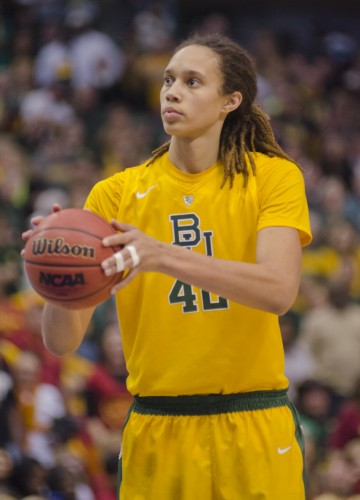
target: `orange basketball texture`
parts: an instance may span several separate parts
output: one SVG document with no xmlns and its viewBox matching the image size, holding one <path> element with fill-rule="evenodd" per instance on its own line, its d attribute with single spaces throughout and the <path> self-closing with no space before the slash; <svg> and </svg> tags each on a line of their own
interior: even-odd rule
<svg viewBox="0 0 360 500">
<path fill-rule="evenodd" d="M 38 294 L 48 301 L 69 309 L 83 309 L 97 305 L 109 298 L 111 288 L 122 279 L 122 272 L 107 277 L 100 265 L 102 261 L 121 249 L 120 247 L 103 247 L 102 242 L 103 237 L 118 233 L 107 221 L 96 214 L 77 208 L 70 208 L 52 214 L 44 218 L 35 229 L 30 239 L 26 242 L 24 256 L 24 265 L 25 271 L 31 285 Z"/>
</svg>

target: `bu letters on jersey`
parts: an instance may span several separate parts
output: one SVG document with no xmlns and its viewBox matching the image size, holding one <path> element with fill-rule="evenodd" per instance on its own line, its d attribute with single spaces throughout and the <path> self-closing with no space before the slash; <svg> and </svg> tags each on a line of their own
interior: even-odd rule
<svg viewBox="0 0 360 500">
<path fill-rule="evenodd" d="M 200 218 L 194 213 L 170 215 L 170 220 L 172 224 L 173 238 L 172 243 L 190 248 L 197 246 L 203 241 L 206 249 L 206 255 L 211 256 L 213 255 L 212 241 L 213 231 L 201 231 L 200 226 Z M 183 303 L 182 312 L 186 313 L 199 311 L 199 298 L 195 292 L 194 287 L 179 280 L 176 280 L 169 295 L 169 304 L 176 304 Z M 228 309 L 229 305 L 228 300 L 218 296 L 212 297 L 208 291 L 200 290 L 201 309 L 204 311 L 209 311 L 217 309 Z"/>
</svg>

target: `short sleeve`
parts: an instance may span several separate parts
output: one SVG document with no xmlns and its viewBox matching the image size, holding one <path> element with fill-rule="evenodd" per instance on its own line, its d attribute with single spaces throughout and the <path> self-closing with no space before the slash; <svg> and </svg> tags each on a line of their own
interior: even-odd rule
<svg viewBox="0 0 360 500">
<path fill-rule="evenodd" d="M 268 161 L 263 162 L 257 174 L 259 207 L 260 211 L 258 221 L 258 231 L 265 227 L 276 226 L 286 226 L 298 229 L 302 246 L 309 245 L 312 239 L 308 206 L 305 191 L 304 179 L 301 171 L 298 166 L 287 160 L 276 158 L 268 158 Z"/>
<path fill-rule="evenodd" d="M 122 171 L 108 178 L 97 183 L 90 192 L 84 205 L 84 209 L 87 209 L 99 215 L 109 222 L 114 218 L 116 218 L 121 203 L 121 199 L 124 185 L 124 176 Z"/>
</svg>

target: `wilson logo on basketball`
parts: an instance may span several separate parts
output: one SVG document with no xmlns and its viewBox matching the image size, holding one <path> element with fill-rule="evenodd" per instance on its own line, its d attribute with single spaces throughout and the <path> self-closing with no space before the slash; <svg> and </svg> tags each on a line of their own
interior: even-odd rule
<svg viewBox="0 0 360 500">
<path fill-rule="evenodd" d="M 79 285 L 84 285 L 85 281 L 83 273 L 67 274 L 62 274 L 56 273 L 58 274 L 47 273 L 40 270 L 39 279 L 39 283 L 51 286 L 58 287 L 73 287 Z"/>
<path fill-rule="evenodd" d="M 43 255 L 47 254 L 56 255 L 69 255 L 77 257 L 82 257 L 91 259 L 95 259 L 95 248 L 90 246 L 84 246 L 77 244 L 68 244 L 63 238 L 59 237 L 55 239 L 51 239 L 43 238 L 34 239 L 32 243 L 32 255 Z"/>
</svg>

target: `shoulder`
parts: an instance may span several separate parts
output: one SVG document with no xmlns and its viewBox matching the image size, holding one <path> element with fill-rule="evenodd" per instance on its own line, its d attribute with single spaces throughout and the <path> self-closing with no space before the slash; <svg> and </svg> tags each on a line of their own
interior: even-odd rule
<svg viewBox="0 0 360 500">
<path fill-rule="evenodd" d="M 92 190 L 103 191 L 111 191 L 115 194 L 116 193 L 121 193 L 124 186 L 127 182 L 131 182 L 144 175 L 147 168 L 147 162 L 143 162 L 142 164 L 126 168 L 126 169 L 116 173 L 96 183 Z"/>
<path fill-rule="evenodd" d="M 255 162 L 256 169 L 255 174 L 259 185 L 268 182 L 274 181 L 276 182 L 282 179 L 288 179 L 289 175 L 293 178 L 303 181 L 303 175 L 300 167 L 293 162 L 284 158 L 276 157 L 270 157 L 262 153 L 255 153 L 253 157 Z"/>
<path fill-rule="evenodd" d="M 304 178 L 300 167 L 293 162 L 283 158 L 275 157 L 269 157 L 261 153 L 254 154 L 255 168 L 255 174 L 252 179 L 256 183 L 259 196 L 260 199 L 266 199 L 270 196 L 272 198 L 279 196 L 284 196 L 288 198 L 291 191 L 291 197 L 296 192 L 301 198 L 305 196 L 305 187 Z"/>
<path fill-rule="evenodd" d="M 155 177 L 156 173 L 155 164 L 148 167 L 148 160 L 139 165 L 128 168 L 96 183 L 91 190 L 89 194 L 84 207 L 102 215 L 107 221 L 115 216 L 123 198 L 138 188 L 144 182 L 143 179 L 151 176 Z"/>
<path fill-rule="evenodd" d="M 304 179 L 300 167 L 289 160 L 277 157 L 269 157 L 263 154 L 256 153 L 254 157 L 256 170 L 255 174 L 252 178 L 252 182 L 255 187 L 260 214 L 259 218 L 258 229 L 269 226 L 288 226 L 298 229 L 302 246 L 308 245 L 311 241 L 311 232 L 308 207 L 306 196 Z"/>
</svg>

